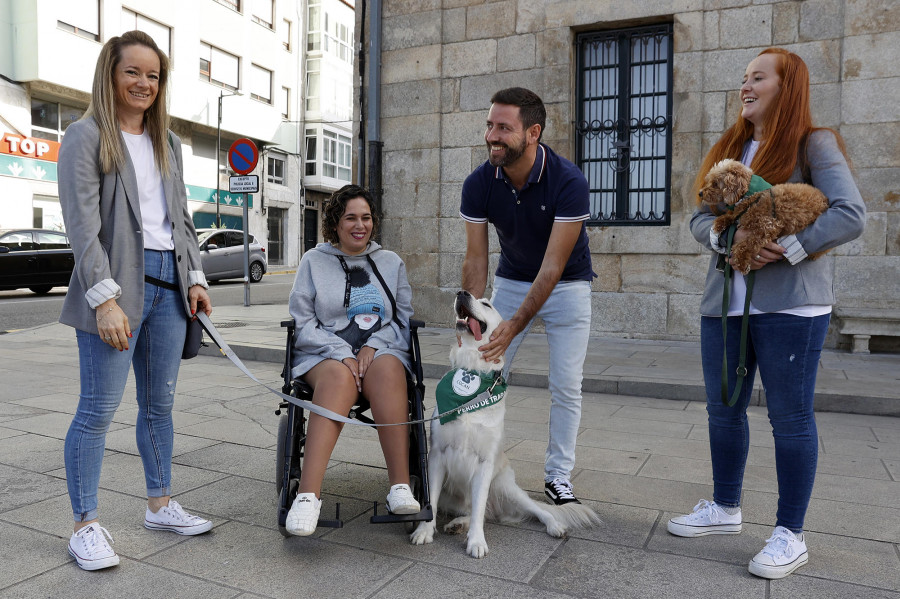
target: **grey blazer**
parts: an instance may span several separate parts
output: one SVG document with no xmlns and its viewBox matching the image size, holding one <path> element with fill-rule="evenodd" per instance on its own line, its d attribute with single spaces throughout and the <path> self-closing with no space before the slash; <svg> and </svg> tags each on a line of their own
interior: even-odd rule
<svg viewBox="0 0 900 599">
<path fill-rule="evenodd" d="M 829 130 L 817 130 L 810 135 L 807 150 L 810 180 L 806 181 L 822 191 L 829 200 L 829 208 L 813 224 L 795 236 L 807 254 L 833 248 L 856 238 L 862 234 L 865 225 L 866 207 L 854 181 L 848 165 L 838 146 L 835 136 Z M 833 286 L 833 259 L 829 253 L 814 261 L 805 259 L 792 266 L 787 259 L 769 264 L 756 271 L 752 300 L 755 307 L 764 312 L 773 312 L 804 305 L 833 305 L 835 301 Z M 700 310 L 702 315 L 721 315 L 724 275 L 715 269 L 717 254 L 714 250 L 710 261 Z M 709 235 L 715 216 L 704 205 L 693 213 L 690 224 L 691 231 L 696 240 L 712 251 Z M 803 182 L 803 177 L 798 166 L 788 182 Z"/>
<path fill-rule="evenodd" d="M 96 334 L 97 326 L 94 308 L 100 303 L 115 296 L 109 293 L 117 285 L 122 289 L 117 301 L 134 327 L 142 316 L 144 297 L 144 259 L 140 203 L 135 172 L 127 152 L 125 169 L 102 174 L 99 162 L 99 129 L 93 118 L 88 117 L 69 125 L 60 148 L 58 162 L 59 197 L 66 229 L 74 253 L 75 267 L 58 321 L 84 331 Z M 172 143 L 167 145 L 171 166 L 171 175 L 162 179 L 169 219 L 172 225 L 178 278 L 186 314 L 190 315 L 187 291 L 192 284 L 205 284 L 195 230 L 188 210 L 183 175 L 181 143 L 179 138 L 171 133 Z"/>
</svg>

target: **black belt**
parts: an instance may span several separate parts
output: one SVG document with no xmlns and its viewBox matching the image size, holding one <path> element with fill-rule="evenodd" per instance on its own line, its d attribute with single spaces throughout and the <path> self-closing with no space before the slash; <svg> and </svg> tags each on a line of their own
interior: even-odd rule
<svg viewBox="0 0 900 599">
<path fill-rule="evenodd" d="M 159 287 L 174 291 L 180 291 L 180 286 L 176 283 L 171 283 L 145 274 L 144 280 L 146 282 Z"/>
</svg>

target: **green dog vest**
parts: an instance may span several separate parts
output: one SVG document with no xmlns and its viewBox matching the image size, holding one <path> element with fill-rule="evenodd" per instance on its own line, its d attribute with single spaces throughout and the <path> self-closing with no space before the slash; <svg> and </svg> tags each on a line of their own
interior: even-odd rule
<svg viewBox="0 0 900 599">
<path fill-rule="evenodd" d="M 456 419 L 459 414 L 474 411 L 496 404 L 504 398 L 508 386 L 502 377 L 496 378 L 492 373 L 484 374 L 474 371 L 462 369 L 450 371 L 444 375 L 438 384 L 435 391 L 439 414 L 444 414 L 440 419 L 441 424 L 445 424 Z M 479 402 L 471 406 L 461 407 L 477 397 L 480 393 L 485 396 Z"/>
</svg>

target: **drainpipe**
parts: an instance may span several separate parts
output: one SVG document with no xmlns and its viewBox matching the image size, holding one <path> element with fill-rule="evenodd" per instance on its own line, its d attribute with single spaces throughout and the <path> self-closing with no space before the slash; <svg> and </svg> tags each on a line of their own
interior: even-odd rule
<svg viewBox="0 0 900 599">
<path fill-rule="evenodd" d="M 377 212 L 381 214 L 383 193 L 382 184 L 382 156 L 383 142 L 381 141 L 380 122 L 381 100 L 380 96 L 381 86 L 382 8 L 382 0 L 371 0 L 371 9 L 369 33 L 368 69 L 369 73 L 369 85 L 367 91 L 367 123 L 366 130 L 368 142 L 368 187 L 373 196 Z"/>
<path fill-rule="evenodd" d="M 359 109 L 359 123 L 358 138 L 356 150 L 357 158 L 357 172 L 356 181 L 358 185 L 364 186 L 366 173 L 366 121 L 365 114 L 366 106 L 365 93 L 367 88 L 365 84 L 366 52 L 367 43 L 366 38 L 366 21 L 367 7 L 366 0 L 360 0 L 360 34 L 357 49 L 357 58 L 356 65 L 358 69 L 359 87 L 359 95 L 358 99 Z"/>
</svg>

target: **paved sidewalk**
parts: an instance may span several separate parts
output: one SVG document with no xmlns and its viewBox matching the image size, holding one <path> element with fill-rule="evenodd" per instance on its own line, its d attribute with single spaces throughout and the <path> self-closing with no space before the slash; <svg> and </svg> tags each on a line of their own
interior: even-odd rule
<svg viewBox="0 0 900 599">
<path fill-rule="evenodd" d="M 176 399 L 174 489 L 181 504 L 214 520 L 216 527 L 204 536 L 189 538 L 142 528 L 144 481 L 134 439 L 133 381 L 108 433 L 100 495 L 102 524 L 112 532 L 122 563 L 104 572 L 81 572 L 64 549 L 72 526 L 63 465 L 63 440 L 78 398 L 78 367 L 73 331 L 59 324 L 0 336 L 0 598 L 62 597 L 242 598 L 320 597 L 679 598 L 773 598 L 788 597 L 900 599 L 900 417 L 819 412 L 820 461 L 807 523 L 810 563 L 785 580 L 769 582 L 749 575 L 746 565 L 771 533 L 777 499 L 772 438 L 764 407 L 750 407 L 751 447 L 744 487 L 744 532 L 738 536 L 679 539 L 666 533 L 665 522 L 712 494 L 706 415 L 700 395 L 695 345 L 594 339 L 578 449 L 578 464 L 572 480 L 580 498 L 599 512 L 604 523 L 594 530 L 573 532 L 567 539 L 552 539 L 533 523 L 486 526 L 490 554 L 481 561 L 465 556 L 464 539 L 439 533 L 432 546 L 410 546 L 402 525 L 371 525 L 368 520 L 373 500 L 383 502 L 388 482 L 375 432 L 363 427 L 344 429 L 325 481 L 325 514 L 340 500 L 345 528 L 320 530 L 314 537 L 285 539 L 276 531 L 274 494 L 276 399 L 247 379 L 221 356 L 202 356 L 183 363 Z M 507 407 L 506 447 L 521 486 L 540 498 L 548 416 L 546 388 L 534 387 L 546 373 L 524 368 L 539 364 L 539 338 L 521 352 Z M 861 405 L 895 406 L 900 392 L 897 356 L 859 356 L 826 351 L 820 372 L 820 394 Z M 270 384 L 279 379 L 278 351 L 285 340 L 277 322 L 287 313 L 284 306 L 217 308 L 213 320 L 243 355 L 258 352 L 248 368 Z M 425 360 L 434 374 L 445 361 L 452 332 L 428 328 L 421 332 Z M 433 406 L 434 379 L 427 380 L 426 406 Z M 667 400 L 646 396 L 664 393 L 666 384 L 674 389 Z"/>
</svg>

